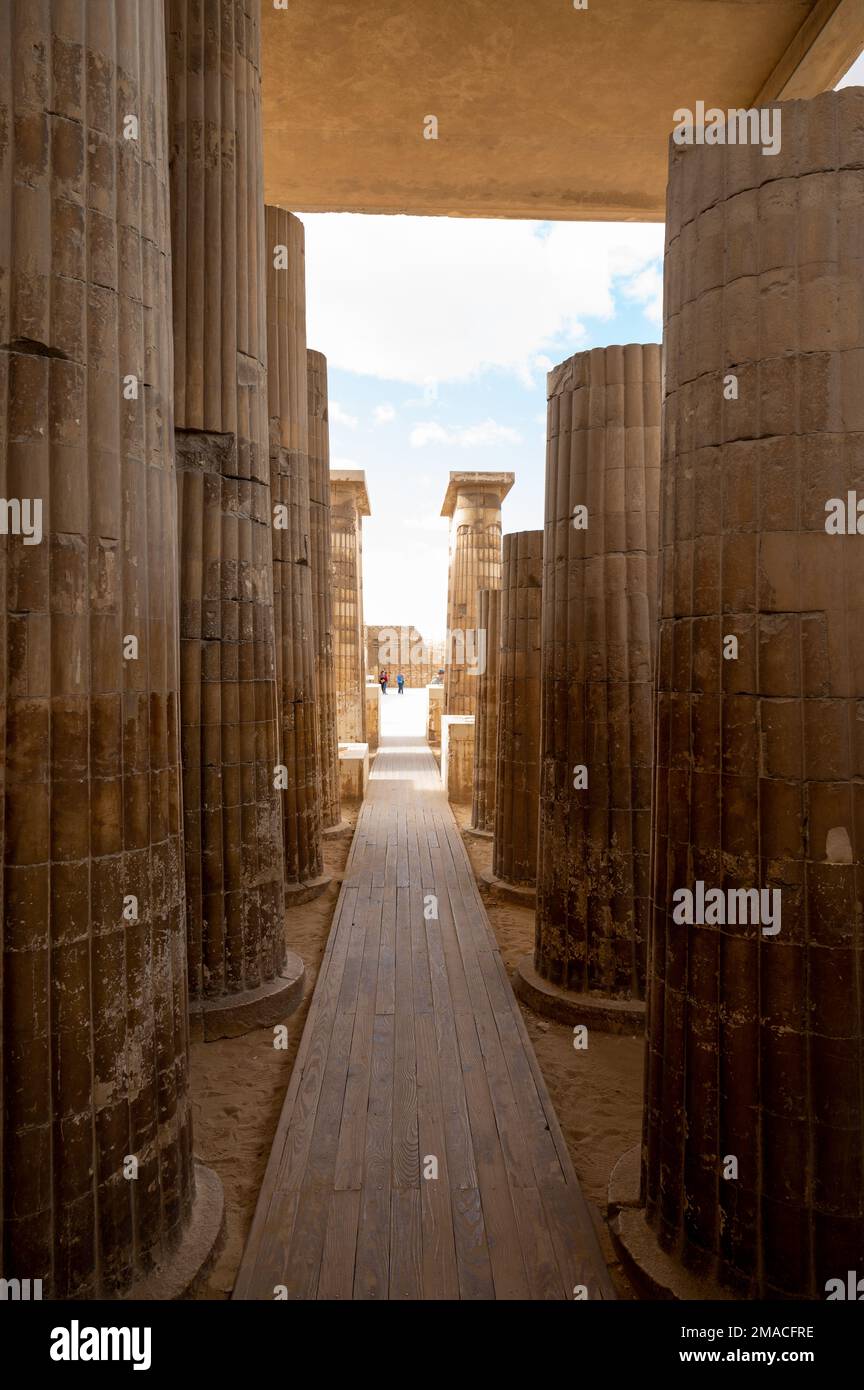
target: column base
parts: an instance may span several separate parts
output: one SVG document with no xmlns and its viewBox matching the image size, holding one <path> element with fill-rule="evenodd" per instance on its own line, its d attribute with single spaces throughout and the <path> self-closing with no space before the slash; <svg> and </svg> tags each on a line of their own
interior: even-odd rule
<svg viewBox="0 0 864 1390">
<path fill-rule="evenodd" d="M 302 959 L 295 952 L 288 952 L 286 962 L 279 975 L 255 989 L 196 1003 L 190 1011 L 190 1040 L 194 1042 L 209 1042 L 225 1038 L 239 1036 L 256 1028 L 271 1027 L 283 1021 L 293 1012 L 302 1000 L 305 970 Z"/>
<path fill-rule="evenodd" d="M 608 1187 L 608 1222 L 614 1246 L 631 1281 L 642 1296 L 654 1300 L 704 1301 L 709 1300 L 738 1301 L 743 1296 L 687 1269 L 661 1248 L 646 1219 L 645 1210 L 640 1204 L 640 1147 L 635 1146 L 619 1159 L 611 1174 Z"/>
<path fill-rule="evenodd" d="M 532 885 L 517 885 L 496 877 L 490 870 L 480 872 L 479 877 L 481 885 L 492 891 L 495 897 L 533 909 L 536 905 L 536 887 Z"/>
<path fill-rule="evenodd" d="M 518 962 L 513 982 L 514 991 L 519 999 L 536 1013 L 569 1026 L 586 1024 L 601 1032 L 638 1036 L 645 1032 L 645 1002 L 637 1000 L 620 1000 L 599 995 L 579 993 L 556 986 L 538 974 L 534 966 L 533 956 L 528 954 Z"/>
<path fill-rule="evenodd" d="M 482 829 L 472 826 L 467 826 L 463 828 L 463 834 L 469 834 L 473 836 L 491 841 L 494 837 L 494 832 Z"/>
<path fill-rule="evenodd" d="M 287 908 L 292 908 L 310 901 L 320 896 L 332 882 L 332 877 L 327 874 L 314 879 L 285 885 L 285 904 Z"/>
<path fill-rule="evenodd" d="M 352 831 L 351 823 L 343 819 L 341 819 L 331 827 L 322 828 L 321 833 L 322 838 L 337 838 L 347 834 Z"/>
<path fill-rule="evenodd" d="M 214 1170 L 194 1160 L 196 1191 L 191 1220 L 178 1247 L 166 1261 L 134 1284 L 122 1297 L 122 1301 L 168 1301 L 190 1297 L 204 1281 L 221 1248 L 225 1233 L 225 1212 L 222 1182 Z"/>
</svg>

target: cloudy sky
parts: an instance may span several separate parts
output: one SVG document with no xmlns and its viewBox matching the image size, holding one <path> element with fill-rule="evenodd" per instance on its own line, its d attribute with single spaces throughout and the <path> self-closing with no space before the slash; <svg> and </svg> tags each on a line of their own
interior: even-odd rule
<svg viewBox="0 0 864 1390">
<path fill-rule="evenodd" d="M 661 335 L 663 227 L 656 224 L 502 221 L 343 214 L 306 215 L 308 343 L 329 358 L 331 466 L 364 468 L 373 514 L 364 524 L 364 600 L 367 623 L 414 623 L 425 637 L 443 636 L 446 623 L 447 521 L 439 515 L 451 469 L 512 470 L 517 479 L 503 509 L 504 531 L 542 528 L 545 451 L 545 381 L 547 369 L 581 349 L 617 343 L 659 341 Z M 864 83 L 864 61 L 861 57 L 841 84 Z"/>
</svg>

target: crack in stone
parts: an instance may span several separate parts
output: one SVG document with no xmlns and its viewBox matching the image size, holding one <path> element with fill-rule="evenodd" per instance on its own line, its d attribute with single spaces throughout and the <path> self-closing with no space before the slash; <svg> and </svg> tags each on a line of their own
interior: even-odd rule
<svg viewBox="0 0 864 1390">
<path fill-rule="evenodd" d="M 28 355 L 41 356 L 70 362 L 74 360 L 58 348 L 51 347 L 41 342 L 27 338 L 19 338 L 0 345 L 0 350 L 21 355 Z"/>
</svg>

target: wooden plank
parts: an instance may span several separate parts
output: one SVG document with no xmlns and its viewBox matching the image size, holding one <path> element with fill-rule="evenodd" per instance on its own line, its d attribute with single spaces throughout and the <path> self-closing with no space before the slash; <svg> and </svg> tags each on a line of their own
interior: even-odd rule
<svg viewBox="0 0 864 1390">
<path fill-rule="evenodd" d="M 377 992 L 383 890 L 373 890 L 368 909 L 362 962 L 360 972 L 350 1056 L 348 1065 L 333 1186 L 336 1190 L 361 1188 L 368 1098 L 370 1081 L 374 1015 Z"/>
<path fill-rule="evenodd" d="M 244 1270 L 244 1282 L 241 1295 L 235 1290 L 232 1297 L 259 1300 L 271 1300 L 285 1297 L 283 1291 L 288 1255 L 300 1194 L 299 1189 L 288 1193 L 274 1193 L 268 1207 L 268 1218 L 257 1243 L 254 1262 L 250 1262 Z"/>
<path fill-rule="evenodd" d="M 377 990 L 375 1013 L 393 1014 L 395 1010 L 396 913 L 397 905 L 395 884 L 387 883 L 383 891 L 382 913 Z"/>
<path fill-rule="evenodd" d="M 435 910 L 434 900 L 426 903 L 421 884 L 420 858 L 416 815 L 410 814 L 408 820 L 407 830 L 409 869 L 409 884 L 413 1002 L 415 1017 L 432 1013 L 434 1009 L 425 925 L 427 906 L 430 912 Z"/>
<path fill-rule="evenodd" d="M 535 1171 L 541 1183 L 542 1203 L 565 1285 L 571 1290 L 575 1284 L 586 1284 L 591 1298 L 615 1296 L 590 1217 L 579 1189 L 569 1156 L 516 1001 L 498 950 L 486 956 L 487 968 L 497 971 L 501 991 L 494 994 L 500 1010 L 493 1015 L 500 1034 L 504 1033 L 510 1044 L 502 1053 L 505 1063 L 522 1077 L 522 1100 L 531 1114 L 530 1142 L 537 1157 Z M 461 896 L 477 889 L 473 882 L 467 893 L 465 879 L 459 871 L 459 860 L 468 861 L 461 838 L 444 816 L 439 831 L 454 864 L 450 883 L 455 883 Z M 482 1017 L 484 1012 L 477 979 L 470 960 L 473 953 L 478 965 L 483 952 L 473 950 L 465 932 L 461 934 L 460 945 L 468 959 L 467 975 L 477 1016 Z M 564 1183 L 556 1180 L 559 1168 Z M 554 1160 L 550 1151 L 550 1142 L 555 1151 Z M 462 917 L 455 908 L 457 923 Z"/>
<path fill-rule="evenodd" d="M 393 1300 L 418 1300 L 421 1296 L 421 1231 L 420 1220 L 421 1204 L 419 1188 L 393 1189 L 391 1196 L 390 1275 L 389 1298 Z"/>
<path fill-rule="evenodd" d="M 426 820 L 423 807 L 415 803 L 413 811 L 415 830 L 417 835 L 418 851 L 420 863 L 420 885 L 423 893 L 434 891 L 434 873 L 432 867 L 429 842 L 426 830 Z"/>
<path fill-rule="evenodd" d="M 302 1119 L 296 1132 L 291 1129 L 296 1117 L 311 1114 L 317 1104 L 316 1077 L 321 1075 L 322 1058 L 325 1052 L 331 1015 L 340 988 L 348 940 L 345 923 L 352 918 L 358 894 L 343 884 L 297 1056 L 276 1131 L 253 1220 L 232 1297 L 239 1299 L 252 1296 L 248 1291 L 255 1277 L 254 1269 L 265 1231 L 281 1219 L 277 1211 L 270 1211 L 277 1189 L 279 1177 L 286 1164 L 286 1157 L 298 1151 L 303 1144 Z M 290 1236 L 290 1227 L 285 1233 L 286 1241 Z"/>
<path fill-rule="evenodd" d="M 456 1036 L 451 988 L 454 982 L 446 967 L 440 917 L 425 921 L 434 1007 L 435 1029 L 450 1185 L 459 1188 L 476 1188 L 477 1179 L 461 1062 Z M 446 894 L 441 894 L 438 903 L 449 911 L 449 901 Z M 458 987 L 461 974 L 456 981 Z"/>
<path fill-rule="evenodd" d="M 393 1088 L 393 1183 L 396 1188 L 419 1187 L 419 1163 L 417 1121 L 416 1058 L 411 948 L 410 897 L 408 889 L 397 887 L 395 1044 Z"/>
<path fill-rule="evenodd" d="M 452 1194 L 453 1200 L 454 1232 L 460 1292 L 462 1300 L 487 1300 L 496 1298 L 489 1257 L 479 1189 L 456 1189 Z"/>
<path fill-rule="evenodd" d="M 410 887 L 408 847 L 407 816 L 407 808 L 398 808 L 395 813 L 397 822 L 396 878 L 396 886 L 401 889 Z"/>
<path fill-rule="evenodd" d="M 414 1020 L 417 1053 L 418 1125 L 421 1168 L 422 1294 L 424 1299 L 458 1299 L 458 1280 L 453 1233 L 453 1219 L 449 1185 L 449 1168 L 435 1019 L 428 1015 L 421 1015 Z M 432 1157 L 437 1161 L 437 1176 L 427 1177 L 424 1168 Z M 464 1130 L 467 1134 L 467 1112 Z"/>
<path fill-rule="evenodd" d="M 459 860 L 468 861 L 461 840 L 457 841 L 445 822 L 439 831 L 452 861 L 452 873 L 448 874 L 452 908 L 479 1034 L 482 1030 L 486 1041 L 484 1080 L 497 1097 L 496 1120 L 512 1187 L 510 1193 L 516 1215 L 519 1187 L 530 1186 L 525 1135 L 518 1124 L 519 1110 L 512 1086 L 506 1086 L 504 1072 L 509 1076 L 503 1050 L 496 1038 L 498 1016 L 494 1013 L 479 962 L 484 952 L 477 950 L 465 923 L 477 918 L 467 917 L 466 906 L 471 906 L 472 893 L 466 884 Z M 591 1298 L 601 1296 L 602 1282 L 593 1281 L 593 1259 L 574 1260 L 573 1244 L 565 1240 L 562 1227 L 576 1228 L 582 1238 L 578 1243 L 590 1251 L 596 1240 L 595 1232 L 586 1230 L 587 1211 L 581 1211 L 562 1189 L 553 1193 L 540 1208 L 547 1231 L 537 1233 L 544 1248 L 554 1247 L 558 1257 L 561 1276 L 568 1288 L 585 1282 Z M 487 1171 L 489 1118 L 484 1112 L 483 1088 L 473 1052 L 473 1034 L 465 1028 L 460 1033 L 460 1051 L 470 1054 L 473 1065 L 466 1086 L 486 1220 L 501 1223 L 503 1239 L 511 1223 L 499 1172 Z M 543 1175 L 555 1181 L 557 1175 L 550 1150 L 551 1136 L 547 1129 L 539 1133 L 535 1112 L 530 1138 Z M 511 1278 L 519 1279 L 519 1271 L 503 1270 L 495 1285 L 500 1297 L 502 1287 L 512 1288 Z M 518 1010 L 507 981 L 507 990 L 493 991 L 499 1006 L 513 998 L 513 1010 Z M 489 1234 L 494 1268 L 499 1233 Z M 524 1050 L 518 1033 L 510 1033 L 511 1044 L 515 1041 L 517 1054 Z M 519 1227 L 521 1232 L 531 1235 L 530 1221 L 526 1215 Z M 533 1256 L 531 1241 L 524 1249 L 526 1269 Z M 493 966 L 492 953 L 488 953 L 488 966 Z"/>
<path fill-rule="evenodd" d="M 431 756 L 422 742 L 403 738 L 381 750 L 358 823 L 337 908 L 234 1296 L 272 1299 L 282 1285 L 291 1299 L 573 1299 L 573 1286 L 584 1282 L 592 1299 L 614 1296 L 600 1248 L 465 851 Z M 426 1158 L 436 1158 L 438 1177 L 422 1175 Z M 437 898 L 437 915 L 424 915 L 426 895 Z"/>
<path fill-rule="evenodd" d="M 353 1292 L 354 1299 L 386 1299 L 389 1286 L 389 1255 L 393 1104 L 394 1016 L 377 1014 L 374 1021 L 371 1075 L 364 1160 L 364 1174 L 356 1252 Z"/>
<path fill-rule="evenodd" d="M 326 1233 L 316 1299 L 323 1300 L 351 1300 L 353 1296 L 354 1269 L 361 1196 L 360 1191 L 345 1190 L 331 1192 Z"/>
<path fill-rule="evenodd" d="M 535 1300 L 557 1300 L 573 1298 L 573 1286 L 566 1287 L 557 1259 L 554 1243 L 549 1230 L 537 1187 L 522 1187 L 513 1193 L 514 1203 L 530 1290 L 530 1297 Z"/>
<path fill-rule="evenodd" d="M 284 1281 L 290 1299 L 315 1299 L 317 1291 L 332 1190 L 346 1075 L 354 1018 L 350 1013 L 340 1013 L 335 1019 L 320 1097 L 289 1248 Z"/>
</svg>

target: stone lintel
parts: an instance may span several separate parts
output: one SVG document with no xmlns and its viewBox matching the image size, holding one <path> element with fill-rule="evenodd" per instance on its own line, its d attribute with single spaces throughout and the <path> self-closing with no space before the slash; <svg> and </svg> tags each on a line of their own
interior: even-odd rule
<svg viewBox="0 0 864 1390">
<path fill-rule="evenodd" d="M 371 507 L 366 486 L 365 470 L 331 469 L 329 475 L 331 487 L 346 492 L 353 492 L 356 499 L 359 516 L 371 516 Z"/>
<path fill-rule="evenodd" d="M 458 498 L 460 494 L 470 490 L 482 490 L 490 493 L 499 505 L 510 491 L 515 481 L 515 474 L 511 472 L 460 471 L 450 473 L 449 483 L 440 514 L 446 517 L 452 517 L 458 504 Z"/>
</svg>

